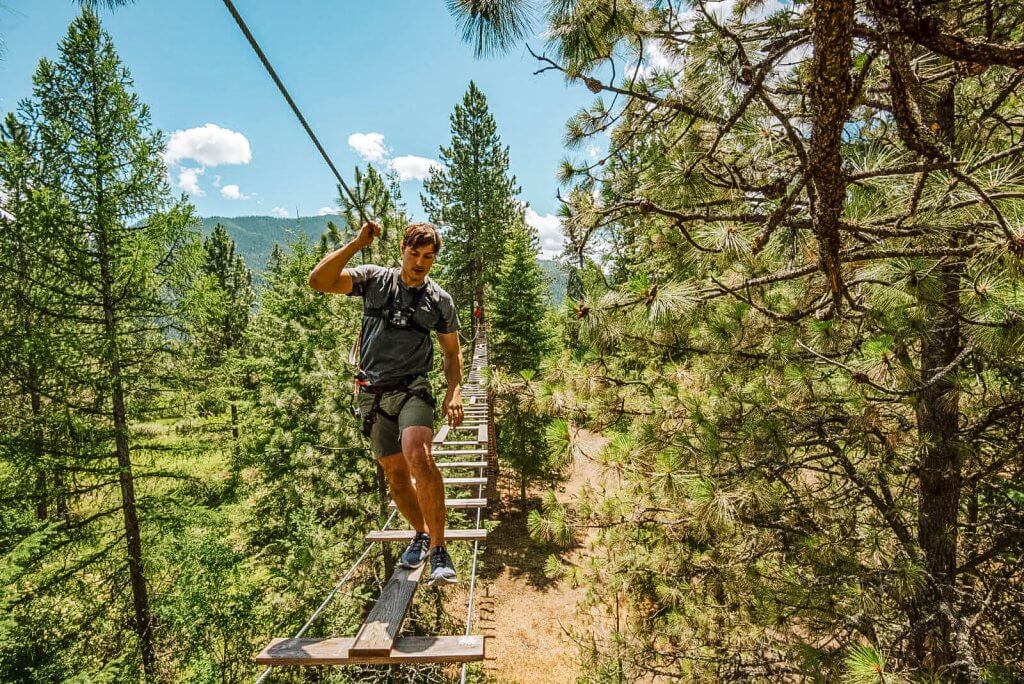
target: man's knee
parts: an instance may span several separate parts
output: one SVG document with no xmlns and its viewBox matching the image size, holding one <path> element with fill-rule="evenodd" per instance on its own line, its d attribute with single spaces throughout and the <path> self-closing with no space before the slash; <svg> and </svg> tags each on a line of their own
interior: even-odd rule
<svg viewBox="0 0 1024 684">
<path fill-rule="evenodd" d="M 398 452 L 382 457 L 378 460 L 381 465 L 387 480 L 392 486 L 397 485 L 401 486 L 410 482 L 410 471 L 402 452 Z"/>
<path fill-rule="evenodd" d="M 409 468 L 414 474 L 425 469 L 432 470 L 434 466 L 430 450 L 432 437 L 432 429 L 420 426 L 410 426 L 404 430 L 402 437 L 403 453 Z"/>
</svg>

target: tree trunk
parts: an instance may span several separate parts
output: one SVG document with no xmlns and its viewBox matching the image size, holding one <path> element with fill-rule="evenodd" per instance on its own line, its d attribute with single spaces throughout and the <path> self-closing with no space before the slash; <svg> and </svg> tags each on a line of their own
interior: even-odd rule
<svg viewBox="0 0 1024 684">
<path fill-rule="evenodd" d="M 951 377 L 947 375 L 918 393 L 916 407 L 918 429 L 923 447 L 919 466 L 918 539 L 930 580 L 917 600 L 917 623 L 913 643 L 915 653 L 924 667 L 931 669 L 947 668 L 959 662 L 959 669 L 951 673 L 956 681 L 977 681 L 977 667 L 973 665 L 973 652 L 963 653 L 964 639 L 960 631 L 955 591 L 958 536 L 958 521 L 962 482 L 962 453 L 960 444 L 958 420 L 960 395 Z M 963 349 L 958 315 L 960 308 L 959 292 L 964 271 L 963 261 L 947 261 L 936 271 L 940 286 L 939 303 L 931 305 L 927 319 L 934 324 L 922 336 L 920 360 L 920 381 L 924 385 L 942 368 L 952 363 Z M 955 143 L 954 96 L 953 85 L 949 85 L 934 104 L 941 137 L 951 149 Z M 960 246 L 959 232 L 950 231 L 948 244 L 952 247 Z"/>
<path fill-rule="evenodd" d="M 231 429 L 233 444 L 233 450 L 236 457 L 237 457 L 239 449 L 239 440 L 238 419 L 237 406 L 234 402 L 230 402 L 230 415 Z"/>
<path fill-rule="evenodd" d="M 41 397 L 36 388 L 34 367 L 31 372 L 31 380 L 33 389 L 31 391 L 31 404 L 33 424 L 33 464 L 36 471 L 35 495 L 36 499 L 36 518 L 40 521 L 46 520 L 48 516 L 48 504 L 47 475 L 43 460 L 44 453 L 42 429 L 40 425 L 41 405 Z"/>
<path fill-rule="evenodd" d="M 812 224 L 818 245 L 819 267 L 828 279 L 835 310 L 839 309 L 844 288 L 839 258 L 840 244 L 839 224 L 845 201 L 845 185 L 841 151 L 842 135 L 850 105 L 852 55 L 855 0 L 815 0 L 812 6 L 811 30 L 814 47 L 812 83 L 810 91 L 810 104 L 813 120 L 808 163 L 809 177 L 808 190 L 812 208 Z"/>
<path fill-rule="evenodd" d="M 144 572 L 141 537 L 128 439 L 128 424 L 123 381 L 123 370 L 120 362 L 118 334 L 113 294 L 114 278 L 112 271 L 105 228 L 101 218 L 98 226 L 99 260 L 104 321 L 104 331 L 107 343 L 105 354 L 111 381 L 112 416 L 115 436 L 115 449 L 122 500 L 123 519 L 128 557 L 129 574 L 134 606 L 134 627 L 139 639 L 144 673 L 150 679 L 155 676 L 155 654 L 153 642 L 153 629 Z M 98 204 L 101 208 L 104 204 L 101 186 Z"/>
<path fill-rule="evenodd" d="M 127 420 L 122 381 L 119 368 L 115 367 L 113 388 L 115 443 L 119 472 L 119 479 L 122 497 L 122 506 L 127 545 L 129 570 L 135 614 L 135 626 L 140 642 L 144 671 L 149 678 L 155 676 L 155 655 L 153 643 L 152 623 L 143 566 L 141 538 L 127 434 Z"/>
</svg>

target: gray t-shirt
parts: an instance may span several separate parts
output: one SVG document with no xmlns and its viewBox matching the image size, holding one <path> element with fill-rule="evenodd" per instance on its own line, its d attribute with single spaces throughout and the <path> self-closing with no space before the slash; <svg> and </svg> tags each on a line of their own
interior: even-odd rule
<svg viewBox="0 0 1024 684">
<path fill-rule="evenodd" d="M 363 296 L 363 335 L 360 347 L 361 367 L 372 384 L 414 375 L 427 375 L 431 369 L 433 361 L 433 343 L 431 337 L 413 329 L 396 328 L 380 317 L 366 315 L 367 309 L 385 307 L 390 292 L 397 286 L 398 293 L 394 301 L 394 307 L 404 310 L 411 306 L 418 291 L 426 288 L 412 317 L 423 328 L 441 333 L 456 332 L 461 327 L 452 297 L 428 277 L 421 288 L 410 288 L 400 281 L 399 268 L 386 268 L 371 264 L 365 264 L 347 269 L 353 278 L 353 288 L 349 296 Z"/>
</svg>

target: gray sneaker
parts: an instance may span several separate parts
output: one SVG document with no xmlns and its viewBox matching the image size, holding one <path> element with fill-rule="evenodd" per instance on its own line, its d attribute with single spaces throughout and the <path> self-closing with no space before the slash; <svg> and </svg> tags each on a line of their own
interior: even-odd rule
<svg viewBox="0 0 1024 684">
<path fill-rule="evenodd" d="M 412 541 L 407 547 L 400 558 L 399 567 L 411 569 L 419 567 L 425 561 L 429 547 L 429 534 L 425 532 L 416 532 Z"/>
<path fill-rule="evenodd" d="M 428 581 L 428 585 L 434 585 L 440 583 L 457 583 L 456 573 L 450 556 L 445 547 L 436 547 L 430 551 L 430 577 Z"/>
</svg>

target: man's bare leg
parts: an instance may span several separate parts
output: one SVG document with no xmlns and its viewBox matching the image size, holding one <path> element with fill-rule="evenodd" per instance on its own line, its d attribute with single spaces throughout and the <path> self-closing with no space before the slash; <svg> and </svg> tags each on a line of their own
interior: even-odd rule
<svg viewBox="0 0 1024 684">
<path fill-rule="evenodd" d="M 402 432 L 402 441 L 403 453 L 410 472 L 416 481 L 415 488 L 420 510 L 425 520 L 430 537 L 430 548 L 445 545 L 445 505 L 442 475 L 434 462 L 430 451 L 433 434 L 432 429 L 422 426 L 409 426 Z"/>
<path fill-rule="evenodd" d="M 389 485 L 390 492 L 399 511 L 415 531 L 422 532 L 426 531 L 423 514 L 420 507 L 416 489 L 412 484 L 410 471 L 402 452 L 397 452 L 379 459 Z"/>
</svg>

